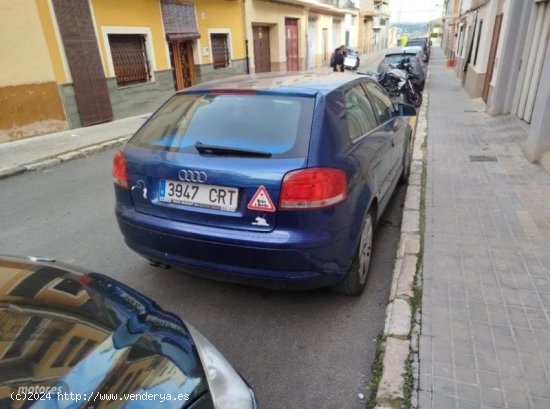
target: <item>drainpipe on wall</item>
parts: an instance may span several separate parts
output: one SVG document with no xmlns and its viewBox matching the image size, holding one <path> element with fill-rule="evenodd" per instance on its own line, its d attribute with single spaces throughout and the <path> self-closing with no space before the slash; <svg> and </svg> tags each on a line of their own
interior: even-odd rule
<svg viewBox="0 0 550 409">
<path fill-rule="evenodd" d="M 245 49 L 246 69 L 246 73 L 250 75 L 250 70 L 249 51 L 248 46 L 247 29 L 246 8 L 246 0 L 243 0 L 242 9 L 243 26 L 243 30 L 245 41 Z"/>
<path fill-rule="evenodd" d="M 308 35 L 309 27 L 309 8 L 305 6 L 304 10 L 305 16 L 305 36 L 306 40 L 305 65 L 305 71 L 309 71 L 311 67 L 309 67 L 309 33 Z"/>
</svg>

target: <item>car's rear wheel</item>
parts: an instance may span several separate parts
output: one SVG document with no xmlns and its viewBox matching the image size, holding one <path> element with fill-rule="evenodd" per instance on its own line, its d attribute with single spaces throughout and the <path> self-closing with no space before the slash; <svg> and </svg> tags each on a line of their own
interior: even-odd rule
<svg viewBox="0 0 550 409">
<path fill-rule="evenodd" d="M 422 95 L 419 90 L 412 89 L 407 95 L 408 102 L 414 106 L 415 108 L 419 108 L 421 106 L 422 102 Z"/>
<path fill-rule="evenodd" d="M 357 296 L 362 293 L 366 285 L 369 271 L 372 252 L 372 248 L 374 225 L 374 212 L 370 210 L 364 222 L 358 247 L 354 256 L 352 264 L 346 275 L 342 281 L 333 287 L 333 291 L 346 295 Z"/>
</svg>

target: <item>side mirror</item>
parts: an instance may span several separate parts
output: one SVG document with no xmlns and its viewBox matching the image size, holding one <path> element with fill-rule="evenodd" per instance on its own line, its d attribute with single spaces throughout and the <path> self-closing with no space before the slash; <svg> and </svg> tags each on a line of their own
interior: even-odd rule
<svg viewBox="0 0 550 409">
<path fill-rule="evenodd" d="M 395 112 L 396 116 L 416 116 L 417 112 L 416 108 L 411 105 L 403 103 L 398 103 Z"/>
</svg>

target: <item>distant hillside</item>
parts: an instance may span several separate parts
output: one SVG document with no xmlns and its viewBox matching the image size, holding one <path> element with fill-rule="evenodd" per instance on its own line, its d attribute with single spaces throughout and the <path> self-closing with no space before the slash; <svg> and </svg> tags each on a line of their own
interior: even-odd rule
<svg viewBox="0 0 550 409">
<path fill-rule="evenodd" d="M 429 25 L 426 23 L 399 23 L 391 25 L 397 28 L 399 33 L 399 38 L 402 36 L 406 36 L 410 38 L 419 37 L 424 37 L 428 35 L 429 29 Z"/>
<path fill-rule="evenodd" d="M 429 22 L 429 25 L 433 28 L 437 27 L 441 27 L 442 25 L 442 18 L 438 18 Z"/>
<path fill-rule="evenodd" d="M 399 28 L 401 32 L 405 34 L 411 32 L 426 32 L 428 27 L 428 23 L 398 23 L 394 24 L 391 24 L 395 27 Z"/>
</svg>

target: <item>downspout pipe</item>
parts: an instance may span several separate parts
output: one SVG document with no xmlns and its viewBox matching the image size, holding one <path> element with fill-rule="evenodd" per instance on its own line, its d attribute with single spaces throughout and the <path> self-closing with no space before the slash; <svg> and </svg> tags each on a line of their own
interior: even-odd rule
<svg viewBox="0 0 550 409">
<path fill-rule="evenodd" d="M 248 47 L 249 43 L 247 33 L 247 29 L 246 8 L 246 0 L 243 0 L 242 7 L 243 30 L 244 34 L 245 51 L 246 71 L 247 74 L 250 74 L 250 64 L 249 49 Z"/>
</svg>

